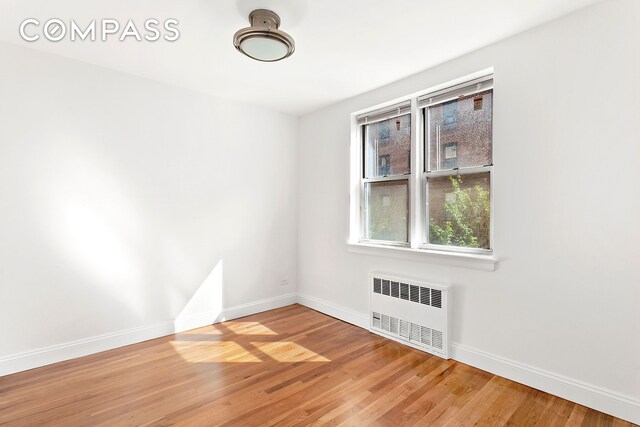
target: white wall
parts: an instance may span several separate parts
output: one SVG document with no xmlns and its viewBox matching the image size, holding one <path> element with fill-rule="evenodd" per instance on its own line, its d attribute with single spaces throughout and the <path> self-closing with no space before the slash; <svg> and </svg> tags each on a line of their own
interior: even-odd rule
<svg viewBox="0 0 640 427">
<path fill-rule="evenodd" d="M 640 1 L 626 0 L 602 3 L 374 91 L 337 104 L 300 119 L 299 240 L 299 292 L 342 317 L 361 318 L 368 313 L 367 274 L 374 269 L 453 285 L 454 293 L 452 340 L 460 358 L 486 360 L 501 361 L 551 377 L 608 396 L 625 395 L 640 420 L 640 267 L 638 262 L 640 235 L 640 49 Z M 494 142 L 495 184 L 495 253 L 500 260 L 494 273 L 424 262 L 348 253 L 350 113 L 491 67 L 495 70 Z M 352 70 L 356 75 L 367 70 Z"/>
<path fill-rule="evenodd" d="M 208 324 L 219 310 L 294 293 L 297 278 L 296 195 L 297 118 L 258 108 L 222 100 L 56 56 L 0 43 L 0 306 L 0 361 L 11 361 L 17 355 L 57 345 L 57 359 L 110 347 L 112 342 L 75 352 L 58 348 L 70 342 L 142 328 L 115 345 L 170 332 L 163 327 L 143 332 L 151 325 L 166 325 L 176 319 L 202 314 Z M 39 361 L 0 367 L 0 373 L 55 361 L 47 357 Z M 288 279 L 288 286 L 281 286 L 281 279 Z"/>
<path fill-rule="evenodd" d="M 453 339 L 457 356 L 484 355 L 499 364 L 505 361 L 559 378 L 577 386 L 638 405 L 640 393 L 640 268 L 638 262 L 640 203 L 640 131 L 640 53 L 638 49 L 640 4 L 633 0 L 618 0 L 598 5 L 380 89 L 340 103 L 301 119 L 299 132 L 296 118 L 191 92 L 66 59 L 0 43 L 0 362 L 54 346 L 65 356 L 66 343 L 148 329 L 197 314 L 214 315 L 221 310 L 257 301 L 284 302 L 298 281 L 304 301 L 320 303 L 344 317 L 367 315 L 367 273 L 376 269 L 454 285 Z M 349 216 L 349 113 L 493 66 L 495 70 L 495 203 L 497 271 L 488 272 L 436 264 L 349 253 L 347 247 Z M 132 334 L 129 342 L 147 336 Z M 289 287 L 279 286 L 286 277 Z"/>
</svg>

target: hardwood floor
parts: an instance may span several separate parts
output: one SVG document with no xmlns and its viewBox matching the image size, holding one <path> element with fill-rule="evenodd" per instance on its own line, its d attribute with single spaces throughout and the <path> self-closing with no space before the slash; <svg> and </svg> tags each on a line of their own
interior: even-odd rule
<svg viewBox="0 0 640 427">
<path fill-rule="evenodd" d="M 628 426 L 632 424 L 451 360 L 447 361 L 390 341 L 348 324 L 298 305 L 287 307 L 150 341 L 0 378 L 0 424 L 37 426 L 52 425 L 74 426 L 83 425 L 213 425 L 236 426 L 272 425 L 303 426 L 310 425 L 397 426 L 401 425 L 574 426 Z"/>
</svg>

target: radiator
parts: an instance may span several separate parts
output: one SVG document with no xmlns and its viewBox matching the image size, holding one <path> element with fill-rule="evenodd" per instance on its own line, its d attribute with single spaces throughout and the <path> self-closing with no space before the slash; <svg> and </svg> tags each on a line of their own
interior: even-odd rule
<svg viewBox="0 0 640 427">
<path fill-rule="evenodd" d="M 448 359 L 449 286 L 425 283 L 415 280 L 382 273 L 370 273 L 370 328 L 372 332 L 435 355 Z"/>
</svg>

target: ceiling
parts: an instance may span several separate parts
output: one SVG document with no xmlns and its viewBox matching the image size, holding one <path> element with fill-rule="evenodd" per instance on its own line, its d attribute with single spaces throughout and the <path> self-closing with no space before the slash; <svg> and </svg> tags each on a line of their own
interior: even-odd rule
<svg viewBox="0 0 640 427">
<path fill-rule="evenodd" d="M 0 39 L 132 74 L 229 99 L 248 102 L 300 116 L 332 103 L 378 87 L 428 68 L 593 3 L 597 0 L 393 0 L 215 0 L 0 0 Z M 142 31 L 146 18 L 174 18 L 179 21 L 180 39 L 175 42 L 141 42 L 131 39 L 121 42 L 115 37 L 106 42 L 70 42 L 68 38 L 56 43 L 41 39 L 32 43 L 23 42 L 18 35 L 19 24 L 25 19 L 33 17 L 43 22 L 51 18 L 59 18 L 68 23 L 71 19 L 83 26 L 93 19 L 115 18 L 124 23 L 131 18 Z M 296 51 L 292 57 L 277 63 L 259 63 L 238 53 L 231 43 L 235 31 L 248 25 L 248 12 L 258 8 L 272 9 L 282 17 L 281 29 L 292 35 L 296 42 Z"/>
</svg>

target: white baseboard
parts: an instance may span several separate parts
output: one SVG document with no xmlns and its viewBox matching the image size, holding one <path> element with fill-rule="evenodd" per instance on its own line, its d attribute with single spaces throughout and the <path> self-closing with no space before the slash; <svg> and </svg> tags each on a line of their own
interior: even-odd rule
<svg viewBox="0 0 640 427">
<path fill-rule="evenodd" d="M 296 293 L 285 295 L 227 308 L 221 313 L 205 312 L 157 324 L 96 336 L 21 353 L 0 358 L 0 376 L 7 375 L 108 350 L 137 343 L 187 330 L 205 326 L 225 320 L 230 320 L 296 303 Z"/>
<path fill-rule="evenodd" d="M 367 316 L 342 306 L 340 306 L 320 298 L 310 296 L 298 293 L 298 303 L 305 306 L 323 313 L 365 329 L 369 330 L 369 321 Z"/>
<path fill-rule="evenodd" d="M 2 376 L 35 368 L 108 350 L 167 335 L 173 333 L 173 322 L 158 324 L 111 333 L 60 344 L 7 356 L 0 358 L 0 376 Z"/>
<path fill-rule="evenodd" d="M 219 321 L 230 320 L 278 308 L 297 303 L 297 293 L 291 293 L 285 295 L 266 299 L 246 304 L 239 305 L 225 309 L 222 316 L 217 320 Z"/>
<path fill-rule="evenodd" d="M 173 331 L 170 333 L 178 333 L 216 323 L 219 321 L 220 313 L 210 312 L 206 312 L 202 313 L 199 313 L 188 316 L 181 316 L 177 318 L 172 322 L 169 322 L 169 324 L 173 324 Z"/>
<path fill-rule="evenodd" d="M 451 343 L 451 352 L 452 358 L 458 361 L 511 380 L 546 392 L 631 422 L 640 424 L 640 401 L 614 392 L 573 379 L 549 372 L 456 343 Z"/>
<path fill-rule="evenodd" d="M 453 342 L 450 351 L 451 358 L 460 362 L 549 393 L 571 401 L 632 422 L 640 424 L 640 401 L 594 386 L 548 372 L 497 356 L 479 351 Z M 365 329 L 369 329 L 368 316 L 322 299 L 298 293 L 298 302 L 308 307 Z"/>
</svg>

